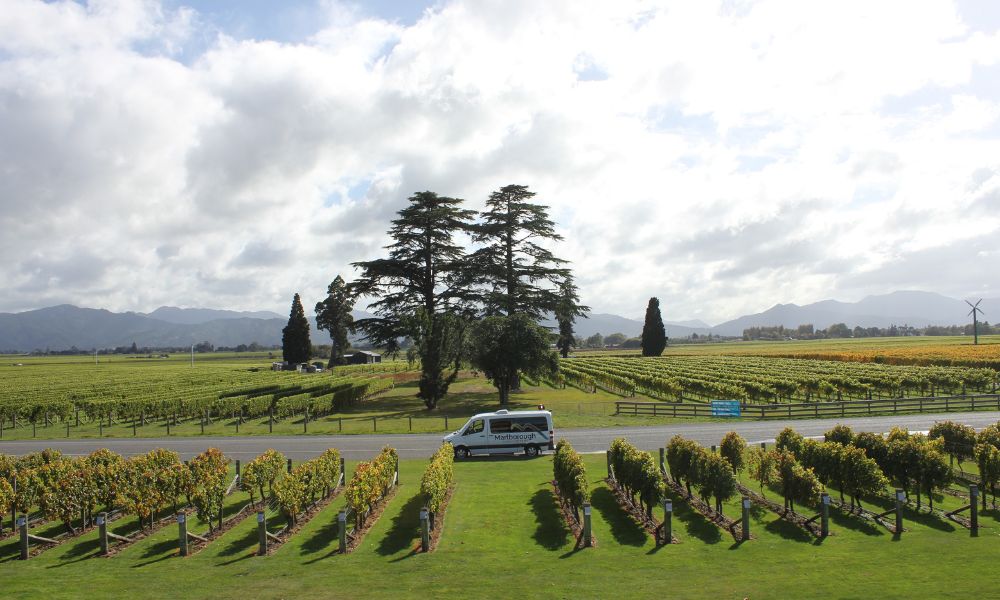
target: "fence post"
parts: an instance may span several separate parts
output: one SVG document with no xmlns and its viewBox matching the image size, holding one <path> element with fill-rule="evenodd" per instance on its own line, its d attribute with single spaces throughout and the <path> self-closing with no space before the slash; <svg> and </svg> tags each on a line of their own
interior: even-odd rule
<svg viewBox="0 0 1000 600">
<path fill-rule="evenodd" d="M 766 442 L 761 442 L 760 445 L 761 450 L 766 450 Z"/>
<path fill-rule="evenodd" d="M 751 502 L 749 498 L 744 497 L 742 500 L 742 541 L 748 541 L 750 538 L 750 510 Z"/>
<path fill-rule="evenodd" d="M 338 419 L 338 432 L 342 432 L 342 417 L 341 417 L 339 418 Z"/>
<path fill-rule="evenodd" d="M 257 515 L 258 531 L 259 545 L 258 556 L 265 556 L 267 553 L 267 543 L 266 516 L 264 511 L 258 511 Z"/>
<path fill-rule="evenodd" d="M 293 462 L 291 458 L 287 459 L 287 472 L 290 473 L 292 472 L 292 466 Z"/>
<path fill-rule="evenodd" d="M 660 447 L 659 450 L 659 465 L 661 473 L 666 473 L 665 462 L 665 448 Z"/>
<path fill-rule="evenodd" d="M 347 540 L 346 521 L 347 516 L 346 511 L 342 510 L 338 514 L 339 549 L 341 553 L 347 553 Z"/>
<path fill-rule="evenodd" d="M 308 405 L 305 409 L 304 413 L 303 424 L 303 432 L 307 434 L 307 426 L 309 418 L 309 414 Z"/>
<path fill-rule="evenodd" d="M 583 507 L 583 527 L 584 547 L 591 547 L 592 527 L 591 515 L 592 511 L 590 502 L 584 502 Z"/>
<path fill-rule="evenodd" d="M 66 426 L 66 435 L 68 439 L 70 436 L 70 424 L 68 420 L 67 419 Z"/>
<path fill-rule="evenodd" d="M 430 536 L 429 533 L 429 511 L 427 507 L 423 507 L 420 511 L 421 537 L 421 548 L 423 552 L 429 552 L 429 547 Z"/>
<path fill-rule="evenodd" d="M 16 523 L 19 531 L 20 539 L 20 560 L 27 560 L 29 557 L 29 550 L 28 523 L 27 515 L 23 514 L 18 516 Z"/>
<path fill-rule="evenodd" d="M 107 555 L 109 546 L 108 542 L 107 527 L 107 512 L 101 512 L 97 517 L 97 523 L 99 531 L 100 553 L 102 555 Z"/>
<path fill-rule="evenodd" d="M 672 518 L 673 508 L 671 500 L 664 500 L 663 503 L 664 514 L 663 523 L 663 544 L 672 544 Z"/>
<path fill-rule="evenodd" d="M 896 508 L 895 515 L 896 535 L 901 536 L 903 529 L 903 525 L 902 508 L 905 501 L 905 492 L 900 489 L 895 489 Z"/>
<path fill-rule="evenodd" d="M 717 449 L 716 445 L 712 445 L 711 448 L 711 453 L 714 454 L 716 453 Z"/>
<path fill-rule="evenodd" d="M 204 434 L 205 422 L 205 413 L 203 410 L 200 421 L 201 434 Z"/>
<path fill-rule="evenodd" d="M 377 432 L 377 417 L 375 416 L 372 417 L 373 423 L 373 432 Z"/>
<path fill-rule="evenodd" d="M 235 473 L 237 482 L 241 484 L 241 464 L 240 459 L 236 459 L 235 462 Z"/>
<path fill-rule="evenodd" d="M 346 483 L 345 459 L 342 456 L 340 459 L 340 479 L 337 484 L 342 484 Z"/>
<path fill-rule="evenodd" d="M 970 533 L 971 537 L 978 537 L 978 498 L 979 492 L 977 484 L 971 484 L 969 488 L 970 498 L 970 510 L 971 508 L 970 517 L 971 522 Z"/>
<path fill-rule="evenodd" d="M 448 431 L 449 427 L 448 426 L 448 417 L 447 415 L 444 417 L 445 421 L 445 431 Z"/>
<path fill-rule="evenodd" d="M 188 552 L 187 532 L 186 517 L 185 513 L 177 513 L 176 517 L 179 528 L 179 556 L 187 556 Z"/>
<path fill-rule="evenodd" d="M 612 475 L 612 471 L 610 457 L 610 450 L 606 451 L 607 473 L 607 479 L 611 479 Z"/>
<path fill-rule="evenodd" d="M 828 537 L 829 533 L 829 507 L 831 499 L 829 495 L 824 493 L 821 497 L 821 537 L 824 538 Z"/>
<path fill-rule="evenodd" d="M 274 420 L 273 409 L 273 405 L 269 407 L 269 433 L 273 433 L 273 424 Z"/>
<path fill-rule="evenodd" d="M 408 417 L 409 425 L 409 431 L 413 432 L 412 431 L 412 416 L 410 416 Z"/>
</svg>

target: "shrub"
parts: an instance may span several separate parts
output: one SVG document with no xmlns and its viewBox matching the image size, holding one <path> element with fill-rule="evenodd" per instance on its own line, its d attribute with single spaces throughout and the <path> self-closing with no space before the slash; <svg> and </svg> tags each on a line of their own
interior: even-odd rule
<svg viewBox="0 0 1000 600">
<path fill-rule="evenodd" d="M 361 527 L 367 518 L 367 514 L 388 491 L 393 484 L 395 471 L 398 465 L 398 455 L 395 449 L 386 446 L 372 461 L 359 463 L 345 493 L 348 505 L 355 512 L 356 526 Z"/>
<path fill-rule="evenodd" d="M 562 439 L 558 442 L 553 462 L 554 477 L 560 493 L 571 505 L 575 517 L 579 522 L 579 508 L 590 499 L 589 487 L 584 466 L 581 455 L 575 451 L 567 440 Z"/>
<path fill-rule="evenodd" d="M 432 514 L 438 513 L 452 484 L 453 478 L 454 450 L 450 443 L 444 443 L 435 453 L 432 457 L 430 463 L 422 475 L 420 488 L 426 504 Z"/>
<path fill-rule="evenodd" d="M 746 440 L 736 432 L 730 431 L 722 438 L 720 445 L 720 455 L 727 460 L 735 474 L 739 472 L 744 468 L 744 456 L 746 449 Z"/>
<path fill-rule="evenodd" d="M 258 490 L 262 502 L 274 493 L 274 486 L 276 481 L 285 474 L 286 459 L 283 454 L 273 449 L 268 449 L 263 454 L 252 460 L 246 465 L 241 474 L 241 487 L 251 495 L 251 502 L 254 502 L 254 489 Z M 265 494 L 265 485 L 268 489 Z"/>
<path fill-rule="evenodd" d="M 634 500 L 638 494 L 640 507 L 644 506 L 647 514 L 651 516 L 653 507 L 660 502 L 664 493 L 663 480 L 651 455 L 636 448 L 623 439 L 619 438 L 613 441 L 610 450 L 610 457 L 616 480 L 621 488 Z"/>
</svg>

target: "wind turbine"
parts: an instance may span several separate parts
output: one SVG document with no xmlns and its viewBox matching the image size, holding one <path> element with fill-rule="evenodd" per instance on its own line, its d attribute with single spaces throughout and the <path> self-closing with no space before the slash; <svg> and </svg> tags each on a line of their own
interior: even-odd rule
<svg viewBox="0 0 1000 600">
<path fill-rule="evenodd" d="M 984 314 L 982 310 L 978 308 L 979 305 L 983 299 L 979 299 L 974 305 L 966 299 L 966 303 L 971 307 L 970 314 L 973 318 L 974 324 L 974 344 L 977 345 L 978 343 L 978 323 L 977 314 Z"/>
</svg>

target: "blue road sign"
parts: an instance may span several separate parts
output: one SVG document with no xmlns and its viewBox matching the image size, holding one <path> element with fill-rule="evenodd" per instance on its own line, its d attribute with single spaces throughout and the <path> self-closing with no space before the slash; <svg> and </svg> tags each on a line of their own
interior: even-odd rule
<svg viewBox="0 0 1000 600">
<path fill-rule="evenodd" d="M 735 400 L 714 400 L 711 402 L 712 414 L 713 417 L 739 417 L 741 414 L 741 409 L 740 402 Z"/>
</svg>

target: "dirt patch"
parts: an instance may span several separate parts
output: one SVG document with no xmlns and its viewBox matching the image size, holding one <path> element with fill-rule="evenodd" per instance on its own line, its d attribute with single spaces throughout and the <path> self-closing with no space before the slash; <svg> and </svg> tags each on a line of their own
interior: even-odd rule
<svg viewBox="0 0 1000 600">
<path fill-rule="evenodd" d="M 575 518 L 571 504 L 562 495 L 555 480 L 550 482 L 552 486 L 564 520 L 567 525 L 570 529 L 576 541 L 574 549 L 578 549 L 586 547 L 583 529 L 583 524 Z M 591 531 L 590 543 L 590 547 L 597 548 L 597 540 Z"/>
</svg>

